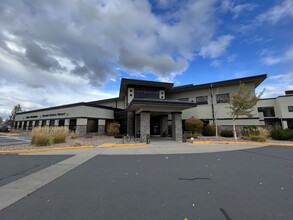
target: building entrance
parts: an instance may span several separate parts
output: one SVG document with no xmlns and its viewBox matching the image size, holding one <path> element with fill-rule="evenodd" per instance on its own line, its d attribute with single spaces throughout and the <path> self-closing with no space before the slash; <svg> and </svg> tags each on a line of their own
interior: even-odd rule
<svg viewBox="0 0 293 220">
<path fill-rule="evenodd" d="M 150 119 L 150 134 L 153 135 L 160 135 L 160 116 L 151 116 Z"/>
</svg>

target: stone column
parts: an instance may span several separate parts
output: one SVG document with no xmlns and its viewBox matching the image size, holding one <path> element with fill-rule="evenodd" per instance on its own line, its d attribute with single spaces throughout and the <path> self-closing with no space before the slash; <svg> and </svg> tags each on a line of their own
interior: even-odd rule
<svg viewBox="0 0 293 220">
<path fill-rule="evenodd" d="M 140 130 L 141 138 L 141 142 L 146 142 L 147 134 L 150 134 L 150 112 L 141 112 L 140 115 Z"/>
<path fill-rule="evenodd" d="M 178 141 L 182 142 L 182 113 L 180 112 L 175 112 L 173 113 L 172 114 L 172 133 L 173 139 L 174 141 Z"/>
<path fill-rule="evenodd" d="M 135 116 L 135 135 L 140 134 L 140 115 L 138 114 L 136 115 Z"/>
<path fill-rule="evenodd" d="M 105 133 L 106 120 L 104 119 L 99 119 L 98 122 L 98 134 L 100 135 L 104 135 Z"/>
<path fill-rule="evenodd" d="M 127 112 L 127 134 L 131 136 L 135 135 L 134 134 L 134 112 Z"/>
<path fill-rule="evenodd" d="M 160 136 L 163 137 L 165 132 L 167 135 L 168 133 L 168 115 L 163 115 L 162 117 L 161 115 L 160 124 Z"/>
<path fill-rule="evenodd" d="M 57 120 L 59 119 L 55 120 L 54 125 L 56 127 L 60 126 L 59 125 L 59 120 Z"/>
<path fill-rule="evenodd" d="M 76 122 L 76 130 L 79 134 L 81 136 L 85 136 L 87 131 L 87 119 L 84 119 L 78 118 Z"/>
</svg>

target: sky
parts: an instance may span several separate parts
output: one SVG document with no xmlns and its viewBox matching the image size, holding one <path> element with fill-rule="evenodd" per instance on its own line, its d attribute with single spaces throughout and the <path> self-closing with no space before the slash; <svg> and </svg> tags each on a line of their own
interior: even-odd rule
<svg viewBox="0 0 293 220">
<path fill-rule="evenodd" d="M 257 89 L 257 93 L 266 88 L 263 98 L 283 95 L 285 90 L 293 90 L 293 0 L 269 0 L 263 1 L 221 0 L 81 0 L 1 0 L 0 7 L 0 117 L 5 118 L 9 116 L 14 105 L 20 104 L 25 111 L 59 105 L 117 97 L 121 78 L 130 78 L 171 82 L 177 85 L 206 83 L 267 73 L 268 77 Z"/>
</svg>

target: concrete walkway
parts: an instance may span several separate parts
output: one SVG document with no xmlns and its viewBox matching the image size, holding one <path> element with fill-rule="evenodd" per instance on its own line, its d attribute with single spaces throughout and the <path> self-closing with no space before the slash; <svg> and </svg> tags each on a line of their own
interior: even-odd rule
<svg viewBox="0 0 293 220">
<path fill-rule="evenodd" d="M 238 150 L 256 148 L 261 146 L 245 145 L 196 145 L 189 143 L 179 143 L 172 141 L 166 141 L 162 142 L 158 141 L 150 144 L 146 147 L 136 147 L 114 148 L 103 148 L 99 147 L 86 150 L 82 150 L 50 152 L 31 153 L 30 155 L 58 155 L 70 154 L 74 156 L 44 169 L 10 183 L 1 187 L 0 188 L 0 211 L 49 183 L 89 160 L 98 155 L 135 155 L 158 154 L 175 154 L 198 153 L 217 152 Z"/>
</svg>

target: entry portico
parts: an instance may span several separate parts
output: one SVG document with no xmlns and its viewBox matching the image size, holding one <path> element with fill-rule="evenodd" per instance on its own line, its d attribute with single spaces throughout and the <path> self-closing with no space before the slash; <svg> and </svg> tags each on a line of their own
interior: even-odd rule
<svg viewBox="0 0 293 220">
<path fill-rule="evenodd" d="M 172 123 L 172 134 L 173 140 L 178 141 L 182 141 L 182 111 L 189 108 L 196 107 L 196 103 L 189 102 L 176 100 L 156 99 L 138 98 L 134 98 L 129 104 L 127 108 L 128 116 L 128 135 L 135 135 L 140 134 L 141 141 L 146 141 L 147 135 L 156 134 L 163 136 L 167 133 L 168 129 L 168 117 L 171 117 Z M 130 123 L 134 122 L 133 128 Z"/>
</svg>

